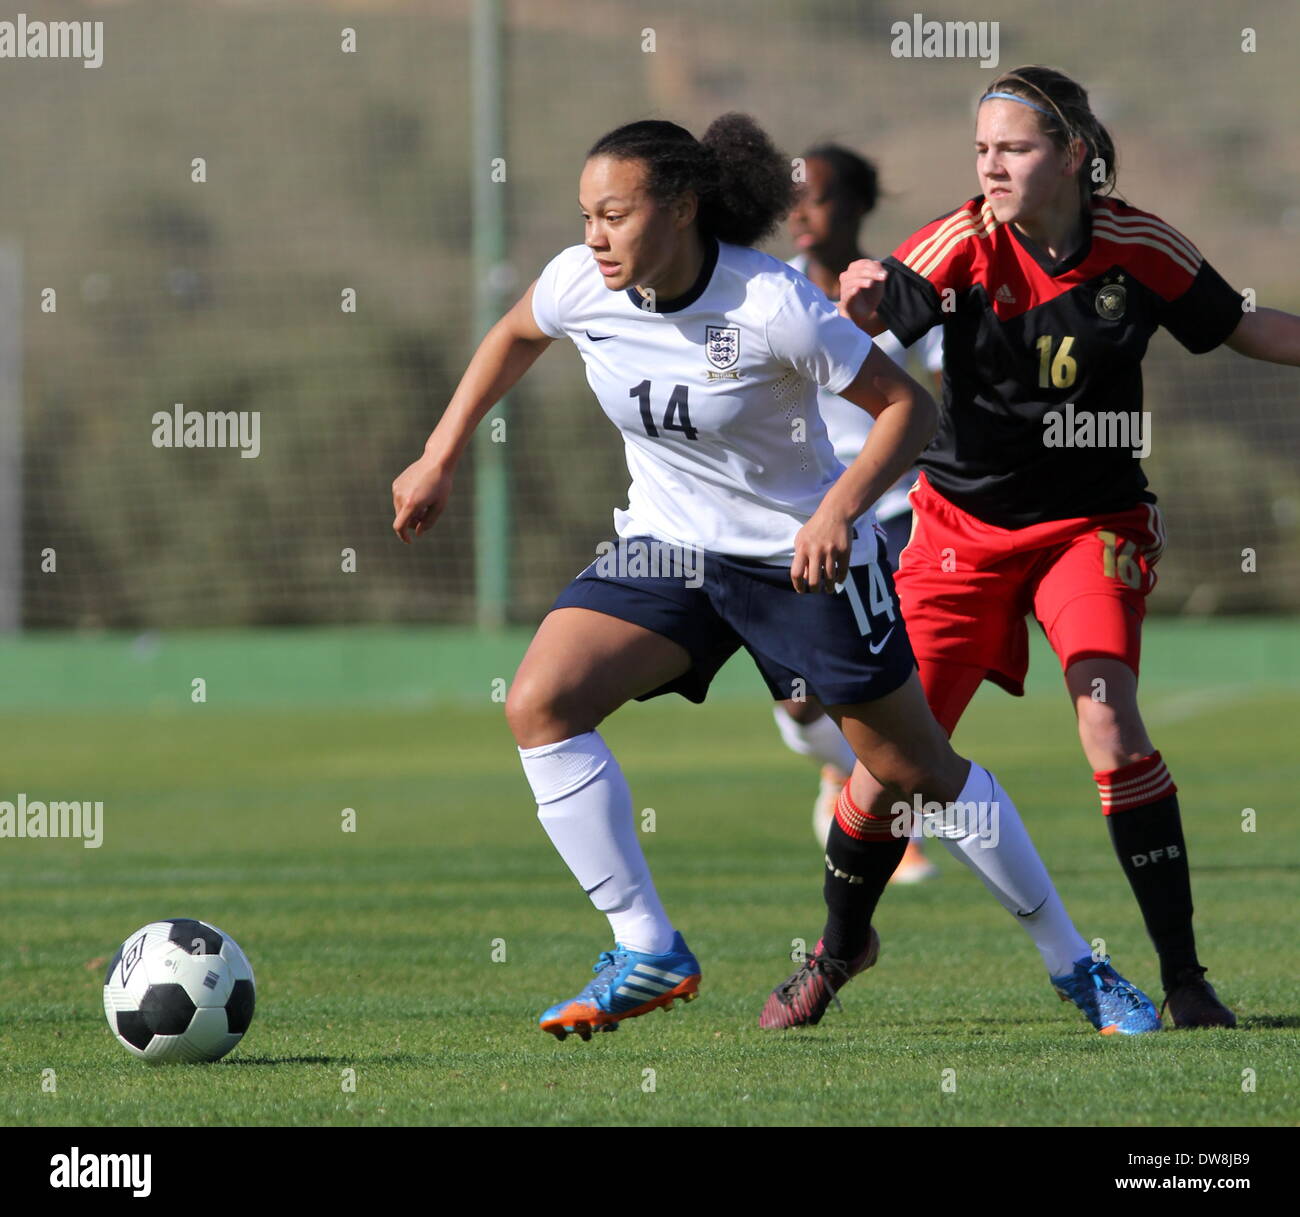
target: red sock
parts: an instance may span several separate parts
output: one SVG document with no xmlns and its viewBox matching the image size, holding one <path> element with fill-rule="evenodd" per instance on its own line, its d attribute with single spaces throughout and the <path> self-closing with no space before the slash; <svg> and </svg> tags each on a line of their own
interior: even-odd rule
<svg viewBox="0 0 1300 1217">
<path fill-rule="evenodd" d="M 873 841 L 882 838 L 895 838 L 892 832 L 893 816 L 879 817 L 861 809 L 853 802 L 850 792 L 850 782 L 845 782 L 836 805 L 835 820 L 848 836 L 860 841 Z"/>
<path fill-rule="evenodd" d="M 1094 772 L 1093 776 L 1100 793 L 1103 814 L 1108 816 L 1159 801 L 1175 793 L 1177 789 L 1159 752 L 1150 755 L 1115 770 L 1104 772 Z"/>
</svg>

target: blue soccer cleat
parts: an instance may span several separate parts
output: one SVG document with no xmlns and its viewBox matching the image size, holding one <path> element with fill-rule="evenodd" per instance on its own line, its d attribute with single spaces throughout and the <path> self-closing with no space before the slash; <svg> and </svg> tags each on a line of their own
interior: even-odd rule
<svg viewBox="0 0 1300 1217">
<path fill-rule="evenodd" d="M 1096 962 L 1089 956 L 1075 962 L 1072 974 L 1052 977 L 1051 981 L 1062 1001 L 1070 1000 L 1080 1009 L 1096 1029 L 1103 1035 L 1131 1035 L 1161 1030 L 1161 1021 L 1151 1000 L 1110 966 L 1110 956 Z"/>
<path fill-rule="evenodd" d="M 700 978 L 700 966 L 679 932 L 674 935 L 671 951 L 658 955 L 631 951 L 616 943 L 614 950 L 602 952 L 593 970 L 595 978 L 575 997 L 551 1007 L 539 1019 L 540 1028 L 561 1040 L 573 1032 L 588 1042 L 593 1031 L 615 1031 L 620 1020 L 639 1016 L 658 1008 L 670 1009 L 676 999 L 691 1001 L 697 996 Z"/>
</svg>

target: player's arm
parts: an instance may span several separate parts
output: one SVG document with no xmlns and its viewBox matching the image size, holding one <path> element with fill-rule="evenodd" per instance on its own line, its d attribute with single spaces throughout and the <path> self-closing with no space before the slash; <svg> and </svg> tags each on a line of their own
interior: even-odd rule
<svg viewBox="0 0 1300 1217">
<path fill-rule="evenodd" d="M 450 496 L 454 471 L 482 417 L 511 389 L 553 340 L 538 327 L 531 304 L 536 282 L 483 338 L 438 424 L 425 444 L 424 454 L 393 481 L 392 490 L 395 515 L 393 530 L 404 543 L 410 543 L 409 529 L 418 537 L 433 526 Z"/>
<path fill-rule="evenodd" d="M 1225 341 L 1228 346 L 1242 355 L 1276 363 L 1300 366 L 1300 317 L 1280 310 L 1266 308 L 1244 314 L 1233 332 Z"/>
<path fill-rule="evenodd" d="M 1204 353 L 1224 344 L 1246 357 L 1287 365 L 1300 366 L 1300 317 L 1277 309 L 1243 310 L 1242 294 L 1235 291 L 1207 261 L 1200 259 L 1190 283 L 1178 294 L 1171 294 L 1165 300 L 1159 315 L 1160 323 L 1193 354 Z M 1158 262 L 1155 269 L 1163 270 L 1167 279 L 1176 280 L 1179 276 Z M 1186 238 L 1176 234 L 1178 240 L 1186 244 Z"/>
<path fill-rule="evenodd" d="M 876 419 L 860 453 L 824 497 L 819 508 L 797 536 L 791 579 L 797 591 L 833 591 L 833 583 L 842 583 L 848 572 L 853 522 L 912 467 L 936 430 L 939 412 L 929 393 L 874 345 L 854 380 L 839 395 L 867 411 Z"/>
</svg>

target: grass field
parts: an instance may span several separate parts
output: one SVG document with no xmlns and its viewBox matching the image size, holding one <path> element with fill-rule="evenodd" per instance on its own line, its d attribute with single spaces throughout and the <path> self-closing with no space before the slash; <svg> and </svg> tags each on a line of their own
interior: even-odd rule
<svg viewBox="0 0 1300 1217">
<path fill-rule="evenodd" d="M 705 967 L 701 1001 L 623 1024 L 617 1034 L 557 1043 L 534 1028 L 539 1010 L 583 985 L 607 932 L 541 833 L 490 681 L 523 639 L 478 648 L 411 630 L 398 636 L 293 635 L 9 645 L 0 662 L 27 684 L 29 707 L 11 679 L 0 697 L 5 763 L 0 797 L 103 799 L 105 842 L 0 840 L 0 1118 L 11 1124 L 1006 1124 L 1278 1125 L 1300 1121 L 1300 951 L 1295 932 L 1300 861 L 1295 734 L 1300 702 L 1291 626 L 1152 626 L 1143 688 L 1152 731 L 1181 787 L 1203 957 L 1242 1029 L 1103 1040 L 1051 993 L 1032 945 L 966 871 L 932 845 L 943 876 L 927 886 L 887 892 L 877 916 L 884 953 L 817 1029 L 762 1034 L 755 1023 L 765 993 L 788 972 L 792 938 L 817 939 L 822 866 L 809 829 L 814 771 L 779 745 L 758 680 L 742 666 L 725 674 L 707 707 L 666 699 L 620 712 L 604 731 L 629 776 L 637 809 L 655 808 L 655 831 L 643 839 L 666 903 Z M 1017 801 L 1085 937 L 1103 936 L 1122 971 L 1155 994 L 1156 961 L 1111 848 L 1056 676 L 1040 648 L 1029 697 L 1018 702 L 986 686 L 957 735 L 958 747 L 996 770 Z M 105 961 L 128 931 L 161 916 L 199 916 L 235 935 L 257 968 L 258 1011 L 245 1041 L 220 1065 L 151 1068 L 130 1058 L 108 1034 L 99 1000 Z M 189 678 L 207 672 L 208 704 L 190 703 Z M 357 810 L 357 832 L 341 832 L 342 808 Z M 1257 831 L 1242 832 L 1244 807 L 1257 810 Z"/>
</svg>

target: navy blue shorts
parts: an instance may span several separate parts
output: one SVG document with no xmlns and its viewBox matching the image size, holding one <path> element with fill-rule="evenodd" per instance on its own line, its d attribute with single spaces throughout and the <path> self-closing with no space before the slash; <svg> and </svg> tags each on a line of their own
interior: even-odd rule
<svg viewBox="0 0 1300 1217">
<path fill-rule="evenodd" d="M 774 699 L 815 697 L 825 705 L 855 704 L 875 700 L 899 688 L 916 667 L 882 540 L 878 539 L 877 563 L 853 567 L 844 586 L 834 595 L 794 592 L 788 568 L 696 551 L 697 568 L 680 567 L 677 574 L 638 575 L 630 563 L 593 563 L 562 591 L 552 608 L 579 607 L 638 624 L 681 645 L 693 658 L 692 668 L 677 679 L 637 698 L 641 701 L 672 692 L 701 704 L 716 673 L 741 646 L 751 654 Z M 664 546 L 650 538 L 629 538 L 617 543 L 630 551 L 637 545 Z"/>
</svg>

